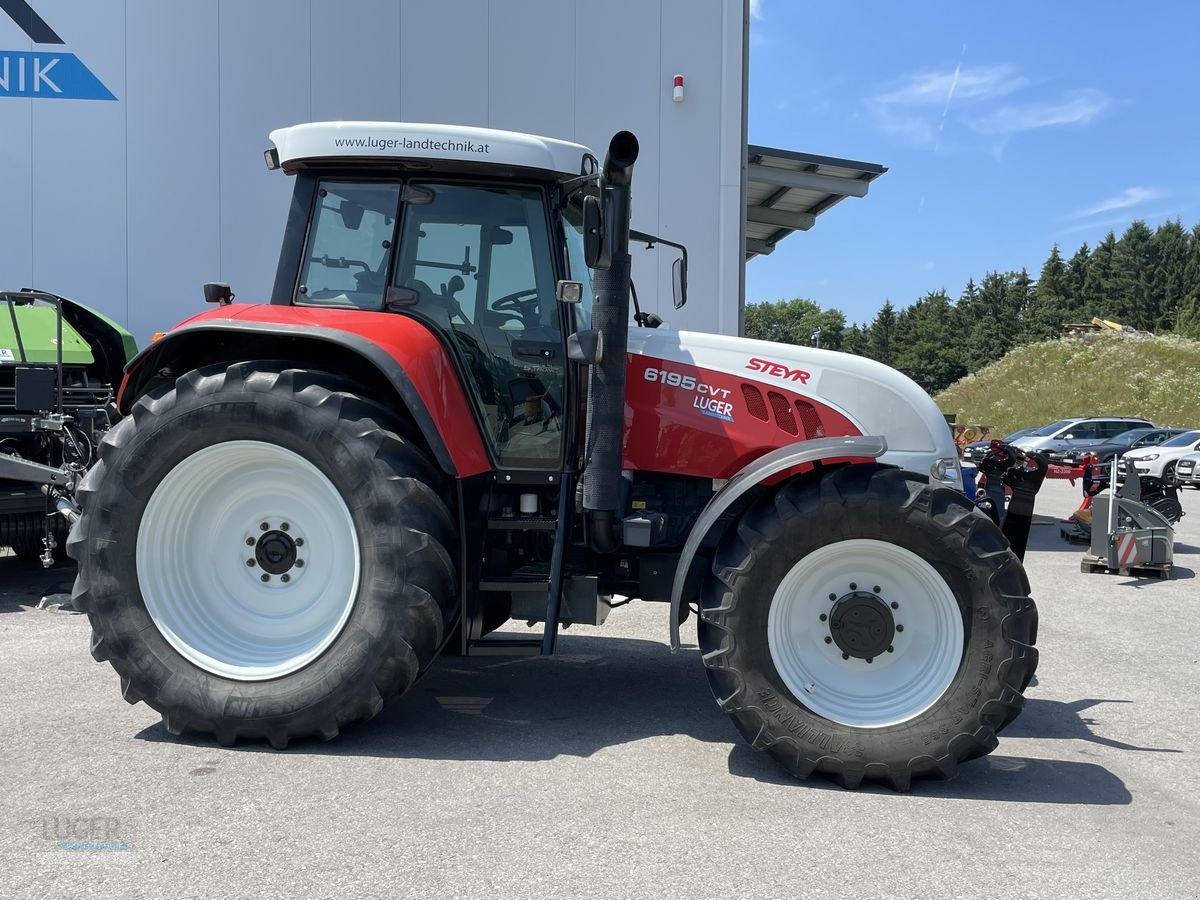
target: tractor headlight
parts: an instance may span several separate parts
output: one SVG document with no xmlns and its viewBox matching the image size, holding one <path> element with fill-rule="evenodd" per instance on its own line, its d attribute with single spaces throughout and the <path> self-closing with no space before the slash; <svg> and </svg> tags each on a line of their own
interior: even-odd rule
<svg viewBox="0 0 1200 900">
<path fill-rule="evenodd" d="M 930 471 L 930 478 L 944 485 L 961 491 L 964 487 L 957 458 L 939 458 L 932 465 Z"/>
</svg>

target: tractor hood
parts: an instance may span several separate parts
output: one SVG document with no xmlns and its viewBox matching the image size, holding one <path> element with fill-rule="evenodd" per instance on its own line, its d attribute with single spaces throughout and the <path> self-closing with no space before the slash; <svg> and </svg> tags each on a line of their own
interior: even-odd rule
<svg viewBox="0 0 1200 900">
<path fill-rule="evenodd" d="M 726 336 L 662 329 L 631 328 L 629 334 L 629 370 L 627 380 L 627 460 L 635 468 L 647 468 L 650 422 L 658 430 L 657 443 L 679 459 L 668 470 L 723 478 L 766 451 L 806 438 L 844 434 L 884 435 L 889 448 L 882 460 L 932 477 L 961 490 L 956 450 L 947 422 L 927 393 L 908 377 L 878 362 L 843 353 Z"/>
</svg>

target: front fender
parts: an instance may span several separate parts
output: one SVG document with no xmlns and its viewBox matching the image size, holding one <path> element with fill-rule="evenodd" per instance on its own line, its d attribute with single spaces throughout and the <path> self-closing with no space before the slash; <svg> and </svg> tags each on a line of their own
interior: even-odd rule
<svg viewBox="0 0 1200 900">
<path fill-rule="evenodd" d="M 146 387 L 156 371 L 170 362 L 189 369 L 208 364 L 265 358 L 292 359 L 315 368 L 327 368 L 335 374 L 345 374 L 348 365 L 374 373 L 372 378 L 385 384 L 392 397 L 374 399 L 406 408 L 440 467 L 452 477 L 463 478 L 491 470 L 492 466 L 468 399 L 447 350 L 425 326 L 410 317 L 373 312 L 259 305 L 229 307 L 194 317 L 153 343 L 129 363 L 118 397 L 118 407 L 124 414 Z"/>
<path fill-rule="evenodd" d="M 697 550 L 722 514 L 753 487 L 773 476 L 802 465 L 830 459 L 862 458 L 877 459 L 887 451 L 887 441 L 881 436 L 849 436 L 814 439 L 784 446 L 757 458 L 737 472 L 709 501 L 701 512 L 684 545 L 674 578 L 671 599 L 671 649 L 673 653 L 680 649 L 679 623 L 683 592 L 688 573 Z"/>
</svg>

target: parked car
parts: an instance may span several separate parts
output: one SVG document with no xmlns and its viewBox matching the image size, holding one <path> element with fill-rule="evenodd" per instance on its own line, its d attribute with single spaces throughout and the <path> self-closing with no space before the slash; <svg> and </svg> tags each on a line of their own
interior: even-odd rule
<svg viewBox="0 0 1200 900">
<path fill-rule="evenodd" d="M 1014 446 L 1027 452 L 1036 451 L 1046 452 L 1054 462 L 1064 451 L 1103 443 L 1131 429 L 1156 427 L 1154 423 L 1142 418 L 1124 417 L 1073 417 L 1057 421 L 1013 442 Z"/>
<path fill-rule="evenodd" d="M 1200 489 L 1200 452 L 1193 452 L 1181 457 L 1177 463 L 1175 476 L 1178 484 Z"/>
<path fill-rule="evenodd" d="M 1123 479 L 1129 465 L 1134 465 L 1140 476 L 1149 475 L 1160 478 L 1169 485 L 1175 482 L 1177 465 L 1181 459 L 1195 451 L 1200 451 L 1200 430 L 1189 430 L 1154 447 L 1128 451 L 1118 462 L 1118 480 Z"/>
<path fill-rule="evenodd" d="M 1084 456 L 1088 453 L 1093 453 L 1099 458 L 1100 464 L 1096 474 L 1104 478 L 1108 478 L 1108 468 L 1114 458 L 1118 458 L 1128 451 L 1148 447 L 1156 446 L 1178 435 L 1185 433 L 1188 429 L 1178 428 L 1136 428 L 1125 432 L 1109 440 L 1088 446 L 1073 447 L 1060 452 L 1056 461 L 1068 466 L 1076 466 L 1082 464 Z"/>
<path fill-rule="evenodd" d="M 963 456 L 965 460 L 976 463 L 982 460 L 990 446 L 993 438 L 989 438 L 969 443 L 964 447 Z M 1017 430 L 1003 437 L 1006 442 L 1011 443 L 1020 438 L 1028 435 L 1037 430 L 1037 426 Z"/>
</svg>

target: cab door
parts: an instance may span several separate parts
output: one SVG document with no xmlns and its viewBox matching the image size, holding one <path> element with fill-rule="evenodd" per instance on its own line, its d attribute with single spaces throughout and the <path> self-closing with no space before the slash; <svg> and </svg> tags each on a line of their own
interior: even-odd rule
<svg viewBox="0 0 1200 900">
<path fill-rule="evenodd" d="M 559 468 L 563 447 L 565 358 L 559 306 L 555 297 L 556 278 L 544 191 L 540 188 L 456 183 L 411 182 L 405 189 L 398 257 L 391 287 L 416 313 L 443 332 L 458 352 L 488 440 L 501 468 L 553 470 Z"/>
</svg>

